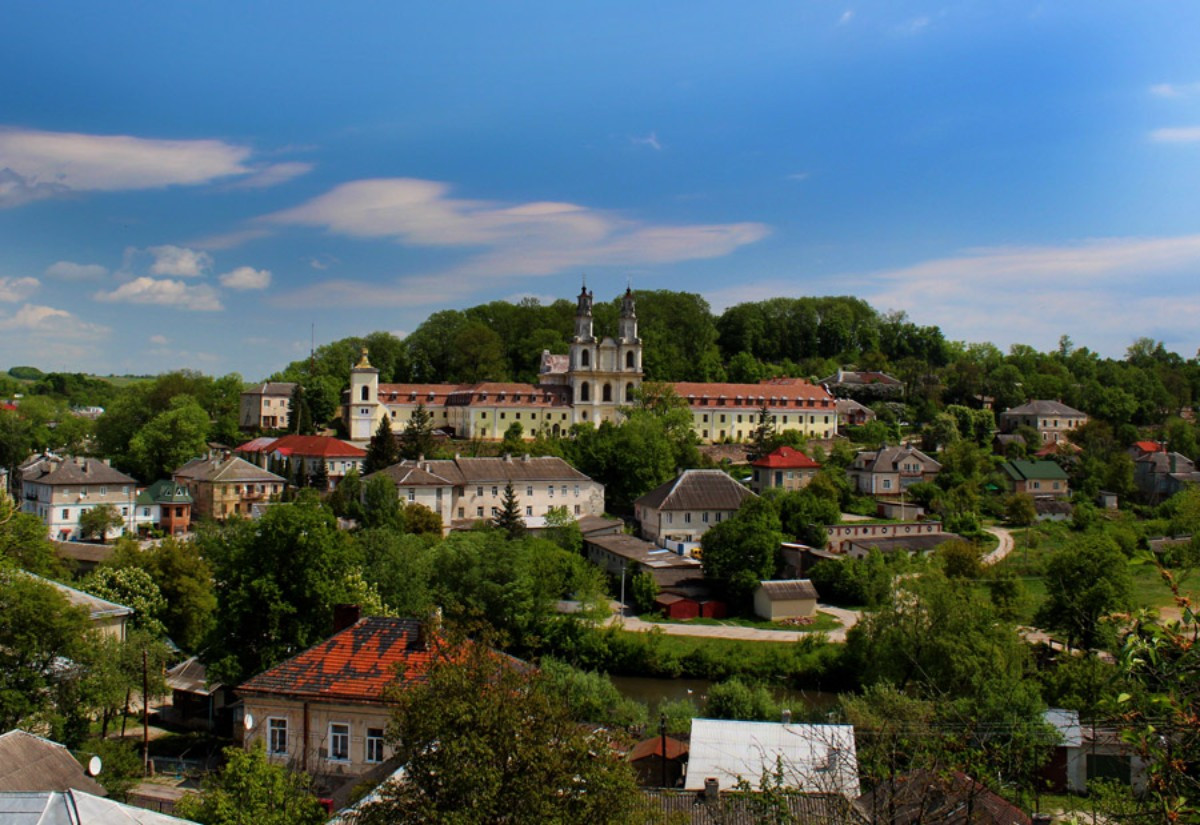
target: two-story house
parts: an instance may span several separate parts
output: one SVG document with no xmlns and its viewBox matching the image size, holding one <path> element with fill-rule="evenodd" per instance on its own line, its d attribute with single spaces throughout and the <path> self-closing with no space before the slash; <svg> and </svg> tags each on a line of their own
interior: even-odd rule
<svg viewBox="0 0 1200 825">
<path fill-rule="evenodd" d="M 393 683 L 419 681 L 437 654 L 431 628 L 413 618 L 369 617 L 360 619 L 352 615 L 346 625 L 325 641 L 251 678 L 236 689 L 244 704 L 244 746 L 262 742 L 269 760 L 312 775 L 320 791 L 328 793 L 377 767 L 392 754 L 384 736 L 392 713 L 384 694 Z"/>
<path fill-rule="evenodd" d="M 289 460 L 294 467 L 302 465 L 306 476 L 311 479 L 323 471 L 327 479 L 327 489 L 332 489 L 352 470 L 361 473 L 366 457 L 365 450 L 336 438 L 327 436 L 290 434 L 277 438 L 258 438 L 237 447 L 234 453 L 265 469 L 272 468 L 278 471 Z"/>
<path fill-rule="evenodd" d="M 1022 405 L 1011 408 L 1002 413 L 999 418 L 999 426 L 1002 433 L 1012 433 L 1019 427 L 1028 427 L 1037 431 L 1043 444 L 1052 444 L 1065 440 L 1069 432 L 1088 423 L 1088 414 L 1065 405 L 1061 401 L 1034 400 Z M 1031 449 L 1036 445 L 1027 445 Z"/>
<path fill-rule="evenodd" d="M 916 483 L 933 480 L 941 468 L 940 463 L 912 445 L 884 445 L 879 450 L 859 452 L 846 472 L 857 491 L 867 495 L 885 497 L 902 495 L 907 488 Z"/>
<path fill-rule="evenodd" d="M 138 488 L 135 479 L 113 468 L 100 459 L 81 457 L 61 457 L 50 453 L 32 458 L 21 466 L 19 474 L 21 487 L 19 495 L 23 512 L 35 515 L 45 523 L 52 538 L 63 541 L 81 538 L 79 519 L 83 513 L 97 506 L 112 505 L 122 517 L 123 524 L 110 530 L 105 539 L 135 531 L 135 504 Z"/>
<path fill-rule="evenodd" d="M 240 458 L 225 453 L 194 459 L 173 472 L 173 480 L 185 487 L 192 498 L 195 515 L 222 520 L 230 516 L 250 516 L 253 506 L 271 501 L 281 495 L 286 487 L 285 479 Z"/>
<path fill-rule="evenodd" d="M 720 470 L 690 469 L 634 501 L 635 517 L 639 523 L 641 535 L 647 540 L 665 546 L 696 544 L 710 527 L 734 515 L 747 498 L 756 497 L 754 493 Z"/>
<path fill-rule="evenodd" d="M 435 460 L 408 460 L 380 471 L 396 484 L 401 503 L 418 503 L 427 506 L 442 518 L 444 529 L 468 528 L 479 521 L 492 519 L 502 508 L 505 488 L 511 482 L 525 525 L 535 528 L 542 526 L 551 508 L 563 508 L 572 519 L 602 515 L 604 511 L 604 487 L 559 457 L 506 456 L 497 458 L 462 458 Z"/>
<path fill-rule="evenodd" d="M 241 393 L 239 411 L 239 427 L 244 430 L 259 430 L 282 429 L 288 426 L 290 403 L 296 384 L 291 382 L 265 382 Z"/>
</svg>

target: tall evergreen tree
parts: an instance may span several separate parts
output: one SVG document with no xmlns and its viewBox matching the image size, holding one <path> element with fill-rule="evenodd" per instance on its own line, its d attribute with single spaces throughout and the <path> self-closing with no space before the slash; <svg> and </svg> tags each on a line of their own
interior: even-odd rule
<svg viewBox="0 0 1200 825">
<path fill-rule="evenodd" d="M 367 475 L 391 466 L 399 462 L 400 458 L 400 452 L 392 431 L 389 417 L 384 415 L 368 445 L 363 474 Z"/>
<path fill-rule="evenodd" d="M 415 460 L 423 456 L 429 457 L 433 452 L 432 415 L 422 403 L 418 403 L 417 407 L 413 412 L 401 436 L 400 456 L 406 459 Z"/>
<path fill-rule="evenodd" d="M 754 453 L 757 457 L 763 456 L 772 449 L 776 433 L 776 416 L 770 412 L 768 405 L 765 401 L 759 411 L 757 424 L 753 432 L 751 445 Z"/>
<path fill-rule="evenodd" d="M 510 539 L 520 539 L 524 534 L 526 526 L 521 516 L 519 502 L 511 481 L 505 485 L 501 508 L 493 520 L 494 526 L 505 531 Z"/>
<path fill-rule="evenodd" d="M 288 430 L 292 433 L 303 435 L 311 435 L 315 433 L 311 408 L 302 384 L 297 383 L 293 391 L 289 407 Z"/>
</svg>

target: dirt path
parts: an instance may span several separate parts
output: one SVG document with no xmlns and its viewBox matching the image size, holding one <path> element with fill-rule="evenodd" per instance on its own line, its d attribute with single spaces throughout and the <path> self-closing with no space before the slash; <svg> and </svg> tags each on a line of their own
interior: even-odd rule
<svg viewBox="0 0 1200 825">
<path fill-rule="evenodd" d="M 986 566 L 994 565 L 1004 559 L 1014 549 L 1015 543 L 1012 534 L 1008 529 L 1000 527 L 990 527 L 984 529 L 989 533 L 997 537 L 999 542 L 997 547 L 982 559 L 982 564 Z"/>
<path fill-rule="evenodd" d="M 633 632 L 649 632 L 656 628 L 668 635 L 729 639 L 751 641 L 796 642 L 807 636 L 823 635 L 817 631 L 774 630 L 728 625 L 698 625 L 662 622 L 646 622 L 635 616 L 622 616 L 618 610 L 609 618 L 608 624 Z M 823 633 L 828 640 L 834 642 L 844 642 L 847 629 L 858 621 L 858 612 L 826 605 L 818 605 L 818 610 L 833 616 L 842 623 L 842 627 Z"/>
</svg>

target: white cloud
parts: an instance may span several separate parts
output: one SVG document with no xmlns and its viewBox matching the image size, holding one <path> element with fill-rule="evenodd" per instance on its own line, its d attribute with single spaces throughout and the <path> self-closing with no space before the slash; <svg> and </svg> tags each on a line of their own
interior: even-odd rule
<svg viewBox="0 0 1200 825">
<path fill-rule="evenodd" d="M 1175 98 L 1188 97 L 1200 94 L 1200 82 L 1191 82 L 1193 83 L 1177 84 L 1167 83 L 1157 84 L 1150 87 L 1150 93 L 1155 96 L 1166 98 Z"/>
<path fill-rule="evenodd" d="M 0 277 L 0 302 L 13 303 L 24 301 L 39 288 L 40 283 L 37 279 L 30 277 L 15 278 L 5 277 Z"/>
<path fill-rule="evenodd" d="M 189 242 L 188 246 L 206 250 L 224 250 L 234 248 L 252 240 L 268 236 L 272 233 L 262 228 L 251 228 L 238 230 L 206 237 Z"/>
<path fill-rule="evenodd" d="M 314 168 L 314 164 L 303 162 L 282 162 L 263 167 L 255 171 L 251 176 L 230 185 L 233 189 L 267 188 L 281 184 L 308 173 Z"/>
<path fill-rule="evenodd" d="M 656 132 L 652 132 L 644 137 L 631 137 L 630 139 L 633 144 L 647 146 L 657 151 L 662 151 L 663 147 L 661 143 L 657 137 Z"/>
<path fill-rule="evenodd" d="M 854 16 L 853 10 L 848 9 L 843 12 L 838 21 L 838 25 L 846 25 L 851 22 Z"/>
<path fill-rule="evenodd" d="M 203 277 L 213 264 L 212 258 L 208 253 L 174 245 L 151 246 L 148 250 L 155 258 L 150 270 L 152 274 L 179 277 Z"/>
<path fill-rule="evenodd" d="M 786 179 L 792 181 L 801 182 L 808 179 L 810 177 L 810 173 L 806 172 L 802 172 L 798 173 L 792 174 L 786 176 Z"/>
<path fill-rule="evenodd" d="M 158 346 L 165 346 L 169 343 L 169 339 L 165 336 L 156 334 L 149 337 L 148 340 L 151 344 Z"/>
<path fill-rule="evenodd" d="M 222 285 L 231 289 L 240 290 L 257 290 L 266 289 L 271 283 L 271 272 L 267 270 L 257 270 L 248 266 L 242 266 L 219 276 L 219 280 Z"/>
<path fill-rule="evenodd" d="M 422 304 L 434 303 L 440 296 L 469 294 L 484 279 L 551 275 L 582 266 L 632 266 L 719 257 L 765 237 L 770 231 L 765 224 L 749 222 L 705 225 L 658 225 L 636 222 L 614 214 L 570 203 L 540 202 L 513 204 L 451 198 L 444 183 L 412 179 L 375 179 L 346 183 L 299 206 L 262 218 L 269 223 L 323 227 L 332 232 L 362 238 L 388 238 L 406 245 L 465 248 L 471 256 L 444 271 L 406 278 L 392 290 L 388 306 L 415 298 Z M 345 305 L 372 305 L 381 291 L 379 285 L 352 281 L 335 281 L 313 287 L 282 301 L 321 304 L 337 291 Z M 420 291 L 429 287 L 431 299 Z"/>
<path fill-rule="evenodd" d="M 40 305 L 25 304 L 14 315 L 0 317 L 0 331 L 19 331 L 24 333 L 37 335 L 46 334 L 56 338 L 69 339 L 99 338 L 107 335 L 110 330 L 105 326 L 82 321 L 68 311 Z"/>
<path fill-rule="evenodd" d="M 96 280 L 102 278 L 108 274 L 108 268 L 98 264 L 80 264 L 68 261 L 59 261 L 46 268 L 45 273 L 46 277 L 70 281 L 77 281 Z"/>
<path fill-rule="evenodd" d="M 147 277 L 138 277 L 109 292 L 99 292 L 94 295 L 95 299 L 104 302 L 161 305 L 196 311 L 215 311 L 223 308 L 214 289 L 206 284 L 191 286 L 182 281 L 172 280 L 159 280 Z"/>
<path fill-rule="evenodd" d="M 1200 288 L 1192 274 L 1200 264 L 1200 235 L 1161 238 L 1106 238 L 1056 246 L 987 248 L 968 250 L 957 256 L 925 261 L 911 266 L 854 276 L 840 283 L 853 283 L 855 291 L 879 309 L 903 309 L 921 323 L 940 325 L 949 337 L 973 341 L 990 340 L 1002 345 L 1023 341 L 1046 349 L 1064 332 L 1069 333 L 1081 344 L 1116 356 L 1138 335 L 1154 335 L 1181 351 L 1195 351 L 1195 312 L 1200 311 Z"/>
<path fill-rule="evenodd" d="M 160 140 L 121 135 L 96 135 L 11 128 L 0 130 L 0 206 L 12 206 L 46 197 L 81 191 L 116 191 L 160 188 L 171 185 L 196 185 L 253 171 L 244 164 L 252 152 L 249 148 L 215 140 Z"/>
<path fill-rule="evenodd" d="M 1195 142 L 1200 141 L 1200 126 L 1196 127 L 1161 128 L 1150 132 L 1150 139 L 1155 142 L 1174 143 Z"/>
</svg>

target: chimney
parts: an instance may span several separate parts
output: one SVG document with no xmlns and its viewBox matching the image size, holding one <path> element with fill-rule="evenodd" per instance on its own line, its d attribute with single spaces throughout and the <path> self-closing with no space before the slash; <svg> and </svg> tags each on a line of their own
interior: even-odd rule
<svg viewBox="0 0 1200 825">
<path fill-rule="evenodd" d="M 704 784 L 704 798 L 708 801 L 716 801 L 719 793 L 719 780 L 715 777 L 706 777 Z"/>
<path fill-rule="evenodd" d="M 510 453 L 505 453 L 504 456 L 504 461 L 507 463 L 511 463 L 512 459 L 512 457 Z"/>
<path fill-rule="evenodd" d="M 340 603 L 334 605 L 333 632 L 335 634 L 350 627 L 359 621 L 361 617 L 361 607 L 356 604 Z"/>
<path fill-rule="evenodd" d="M 530 459 L 530 454 L 526 453 L 525 453 L 522 458 L 523 463 L 524 462 L 528 462 Z"/>
<path fill-rule="evenodd" d="M 784 708 L 781 713 L 782 718 L 781 720 L 784 725 L 791 724 L 792 720 L 792 714 L 790 708 Z"/>
<path fill-rule="evenodd" d="M 423 454 L 424 453 L 422 453 L 418 455 L 418 459 L 417 460 L 418 466 L 422 463 L 424 462 L 425 458 Z"/>
<path fill-rule="evenodd" d="M 422 650 L 430 650 L 431 637 L 440 630 L 442 618 L 442 611 L 440 607 L 436 607 L 428 618 L 418 622 L 417 633 L 415 639 L 415 648 Z"/>
</svg>

